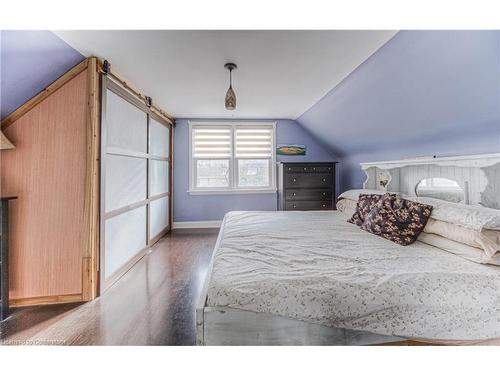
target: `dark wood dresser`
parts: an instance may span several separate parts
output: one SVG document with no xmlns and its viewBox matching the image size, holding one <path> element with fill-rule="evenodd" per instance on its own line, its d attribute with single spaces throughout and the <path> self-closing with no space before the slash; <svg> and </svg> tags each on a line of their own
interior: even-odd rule
<svg viewBox="0 0 500 375">
<path fill-rule="evenodd" d="M 16 199 L 15 197 L 0 198 L 0 321 L 6 318 L 9 313 L 9 273 L 8 252 L 9 254 L 8 245 L 8 210 L 9 200 Z"/>
<path fill-rule="evenodd" d="M 331 210 L 335 209 L 336 189 L 336 174 L 335 170 L 336 162 L 321 163 L 317 162 L 303 163 L 287 163 L 278 163 L 278 210 L 291 211 L 322 210 Z"/>
</svg>

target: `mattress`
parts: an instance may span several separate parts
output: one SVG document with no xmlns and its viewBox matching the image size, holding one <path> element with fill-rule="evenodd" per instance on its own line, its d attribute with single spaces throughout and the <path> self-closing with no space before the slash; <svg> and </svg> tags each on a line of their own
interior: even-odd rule
<svg viewBox="0 0 500 375">
<path fill-rule="evenodd" d="M 404 247 L 366 232 L 347 222 L 348 215 L 335 211 L 303 212 L 230 212 L 225 216 L 213 258 L 213 266 L 208 285 L 207 306 L 228 307 L 257 312 L 263 312 L 333 327 L 361 330 L 384 335 L 412 338 L 447 340 L 482 340 L 500 337 L 500 267 L 474 263 L 442 250 L 420 242 Z"/>
</svg>

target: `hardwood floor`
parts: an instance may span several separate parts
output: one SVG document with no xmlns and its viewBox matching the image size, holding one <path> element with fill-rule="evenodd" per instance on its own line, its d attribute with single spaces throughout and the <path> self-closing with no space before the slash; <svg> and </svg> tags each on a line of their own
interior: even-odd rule
<svg viewBox="0 0 500 375">
<path fill-rule="evenodd" d="M 195 306 L 200 293 L 212 252 L 217 238 L 218 230 L 208 229 L 206 230 L 176 230 L 158 242 L 145 257 L 138 262 L 125 276 L 103 294 L 100 298 L 86 304 L 70 304 L 21 308 L 14 310 L 12 316 L 0 324 L 0 344 L 7 345 L 25 344 L 60 345 L 195 345 Z"/>
</svg>

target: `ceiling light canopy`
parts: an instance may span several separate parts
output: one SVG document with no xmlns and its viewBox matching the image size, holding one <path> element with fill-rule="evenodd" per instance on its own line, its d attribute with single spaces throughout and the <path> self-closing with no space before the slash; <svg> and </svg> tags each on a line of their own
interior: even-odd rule
<svg viewBox="0 0 500 375">
<path fill-rule="evenodd" d="M 234 91 L 232 87 L 232 70 L 237 68 L 237 65 L 233 63 L 225 63 L 224 67 L 229 70 L 230 76 L 230 85 L 225 97 L 225 108 L 228 110 L 234 110 L 236 107 L 236 96 Z"/>
</svg>

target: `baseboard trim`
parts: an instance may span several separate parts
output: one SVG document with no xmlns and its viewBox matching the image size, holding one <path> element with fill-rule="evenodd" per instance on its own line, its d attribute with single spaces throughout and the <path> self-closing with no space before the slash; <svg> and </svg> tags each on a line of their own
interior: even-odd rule
<svg viewBox="0 0 500 375">
<path fill-rule="evenodd" d="M 11 299 L 9 303 L 10 307 L 19 307 L 39 305 L 56 304 L 79 302 L 83 301 L 82 294 L 70 294 L 68 295 L 45 296 L 37 297 L 32 297 Z"/>
<path fill-rule="evenodd" d="M 213 228 L 220 228 L 222 221 L 216 220 L 212 220 L 210 221 L 194 221 L 178 222 L 174 222 L 173 225 L 173 229 L 192 229 Z"/>
</svg>

